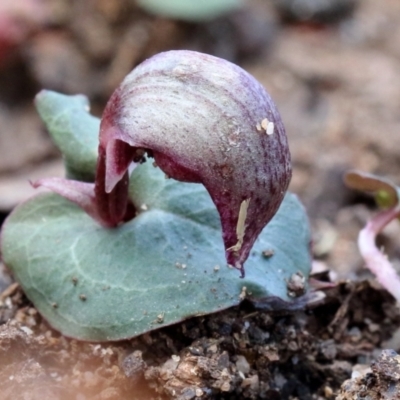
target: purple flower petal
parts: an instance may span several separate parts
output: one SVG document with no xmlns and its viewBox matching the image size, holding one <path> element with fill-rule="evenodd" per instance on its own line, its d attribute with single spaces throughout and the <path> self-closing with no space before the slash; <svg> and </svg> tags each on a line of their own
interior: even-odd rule
<svg viewBox="0 0 400 400">
<path fill-rule="evenodd" d="M 275 105 L 266 91 L 251 75 L 232 63 L 212 56 L 190 51 L 171 51 L 156 55 L 141 64 L 128 75 L 109 100 L 103 115 L 100 131 L 100 154 L 96 182 L 96 202 L 103 205 L 109 211 L 99 214 L 111 225 L 115 225 L 122 215 L 121 209 L 112 204 L 114 200 L 122 204 L 120 200 L 126 186 L 126 171 L 131 161 L 137 162 L 142 159 L 144 152 L 153 157 L 160 168 L 170 177 L 180 181 L 201 183 L 206 187 L 220 214 L 227 262 L 244 273 L 243 265 L 258 235 L 276 212 L 283 198 L 291 177 L 290 155 L 284 127 Z M 109 197 L 117 187 L 117 196 Z"/>
</svg>

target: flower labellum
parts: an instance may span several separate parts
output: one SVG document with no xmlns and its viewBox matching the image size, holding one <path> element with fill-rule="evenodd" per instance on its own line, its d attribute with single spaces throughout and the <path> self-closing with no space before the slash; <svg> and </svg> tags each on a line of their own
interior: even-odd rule
<svg viewBox="0 0 400 400">
<path fill-rule="evenodd" d="M 128 205 L 128 169 L 131 164 L 142 162 L 145 157 L 153 157 L 157 166 L 169 177 L 184 182 L 202 183 L 208 191 L 220 215 L 227 262 L 244 273 L 243 265 L 257 237 L 279 208 L 291 177 L 290 155 L 284 127 L 274 102 L 259 82 L 239 67 L 227 61 L 201 53 L 183 50 L 160 53 L 145 61 L 134 69 L 124 80 L 112 95 L 103 113 L 100 129 L 99 153 L 93 201 L 95 212 L 91 212 L 103 225 L 113 227 L 126 219 Z"/>
</svg>

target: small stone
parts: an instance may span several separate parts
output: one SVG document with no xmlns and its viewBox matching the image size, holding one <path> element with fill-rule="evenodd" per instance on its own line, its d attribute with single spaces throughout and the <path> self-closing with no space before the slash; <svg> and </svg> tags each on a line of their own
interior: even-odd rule
<svg viewBox="0 0 400 400">
<path fill-rule="evenodd" d="M 250 370 L 250 366 L 247 360 L 243 355 L 238 355 L 240 356 L 237 356 L 236 366 L 237 370 L 243 373 L 244 374 L 248 374 Z"/>
<path fill-rule="evenodd" d="M 182 361 L 181 360 L 181 359 L 178 355 L 174 354 L 172 354 L 171 358 L 176 362 Z"/>
<path fill-rule="evenodd" d="M 209 352 L 213 354 L 217 353 L 218 349 L 218 348 L 216 344 L 212 344 L 214 345 L 209 346 L 207 350 Z"/>
<path fill-rule="evenodd" d="M 32 335 L 33 333 L 33 331 L 29 328 L 26 326 L 21 326 L 20 329 L 22 331 L 28 335 Z"/>
<path fill-rule="evenodd" d="M 262 251 L 262 254 L 264 258 L 269 258 L 273 256 L 274 254 L 274 250 L 270 249 L 265 249 L 267 250 Z"/>
<path fill-rule="evenodd" d="M 158 315 L 157 316 L 156 322 L 159 323 L 163 323 L 164 321 L 164 317 L 165 313 L 161 313 Z"/>
<path fill-rule="evenodd" d="M 181 394 L 179 398 L 183 400 L 190 400 L 196 397 L 196 390 L 192 387 L 185 387 L 181 392 Z M 170 394 L 174 395 L 173 393 Z M 175 396 L 174 397 L 175 399 Z"/>
<path fill-rule="evenodd" d="M 243 286 L 241 290 L 241 292 L 239 296 L 239 298 L 242 302 L 246 297 L 246 293 L 247 289 L 246 286 Z"/>
<path fill-rule="evenodd" d="M 248 387 L 253 391 L 258 391 L 259 387 L 259 378 L 257 374 L 256 374 L 244 379 L 242 382 L 241 387 Z"/>
<path fill-rule="evenodd" d="M 324 394 L 326 398 L 330 398 L 332 397 L 334 393 L 332 388 L 329 386 L 325 386 L 324 389 Z"/>
<path fill-rule="evenodd" d="M 230 383 L 226 381 L 221 385 L 220 390 L 223 392 L 229 392 L 231 388 Z"/>
<path fill-rule="evenodd" d="M 291 297 L 297 297 L 305 293 L 305 278 L 303 274 L 299 271 L 295 273 L 291 275 L 291 276 L 287 282 L 288 295 Z"/>
<path fill-rule="evenodd" d="M 124 373 L 127 377 L 132 379 L 135 381 L 139 379 L 142 375 L 146 365 L 142 358 L 142 351 L 137 350 L 125 357 L 123 361 L 121 366 Z"/>
</svg>

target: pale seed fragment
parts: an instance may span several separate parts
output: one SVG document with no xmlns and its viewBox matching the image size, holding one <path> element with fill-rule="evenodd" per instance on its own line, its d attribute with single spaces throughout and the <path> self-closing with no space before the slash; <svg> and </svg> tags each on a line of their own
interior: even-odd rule
<svg viewBox="0 0 400 400">
<path fill-rule="evenodd" d="M 269 122 L 270 123 L 268 119 L 266 118 L 262 120 L 261 122 L 261 126 L 266 132 L 267 130 Z"/>
<path fill-rule="evenodd" d="M 274 124 L 273 122 L 269 122 L 267 126 L 266 131 L 267 135 L 272 135 L 274 132 Z"/>
<path fill-rule="evenodd" d="M 163 323 L 164 321 L 164 317 L 165 313 L 160 313 L 157 317 L 156 322 L 159 323 Z"/>
<path fill-rule="evenodd" d="M 246 297 L 247 293 L 247 287 L 245 286 L 243 286 L 241 290 L 241 292 L 239 296 L 239 298 L 242 302 Z"/>
<path fill-rule="evenodd" d="M 243 243 L 245 232 L 245 223 L 247 215 L 248 205 L 249 207 L 250 198 L 243 201 L 242 202 L 240 206 L 238 220 L 236 230 L 237 239 L 237 243 L 233 246 L 227 249 L 229 251 L 233 251 L 238 252 L 241 248 Z"/>
</svg>

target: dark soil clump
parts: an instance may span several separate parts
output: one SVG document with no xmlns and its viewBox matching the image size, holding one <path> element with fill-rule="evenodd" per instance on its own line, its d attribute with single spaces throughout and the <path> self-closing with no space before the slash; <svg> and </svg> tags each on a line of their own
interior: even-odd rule
<svg viewBox="0 0 400 400">
<path fill-rule="evenodd" d="M 258 310 L 248 303 L 211 316 L 193 318 L 179 324 L 126 341 L 108 344 L 85 343 L 66 338 L 51 329 L 24 297 L 17 285 L 10 286 L 2 295 L 1 318 L 9 321 L 0 326 L 0 383 L 2 400 L 14 399 L 17 392 L 25 399 L 178 399 L 297 399 L 301 400 L 334 398 L 342 383 L 351 377 L 354 364 L 369 364 L 384 341 L 389 339 L 400 323 L 400 314 L 389 294 L 365 281 L 357 283 L 343 283 L 325 291 L 325 298 L 306 311 L 270 313 Z"/>
</svg>

